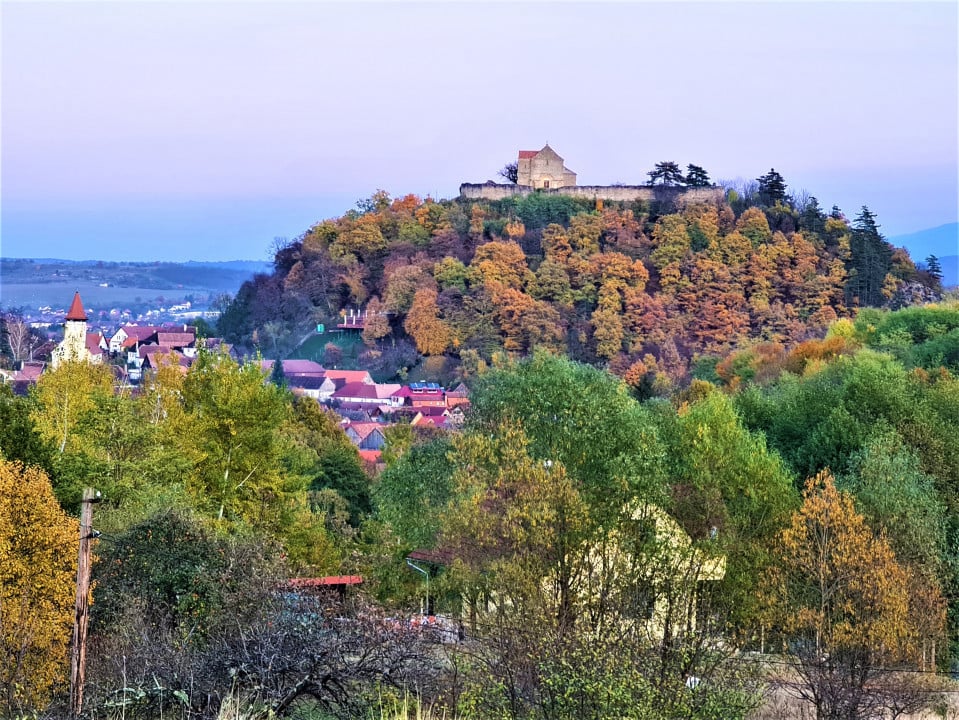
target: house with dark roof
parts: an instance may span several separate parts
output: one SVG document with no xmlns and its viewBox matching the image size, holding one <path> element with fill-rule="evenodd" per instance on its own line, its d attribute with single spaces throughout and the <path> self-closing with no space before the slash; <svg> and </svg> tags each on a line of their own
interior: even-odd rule
<svg viewBox="0 0 959 720">
<path fill-rule="evenodd" d="M 385 443 L 384 426 L 378 423 L 372 422 L 351 422 L 344 427 L 344 431 L 350 439 L 352 443 L 362 450 L 381 450 Z"/>
</svg>

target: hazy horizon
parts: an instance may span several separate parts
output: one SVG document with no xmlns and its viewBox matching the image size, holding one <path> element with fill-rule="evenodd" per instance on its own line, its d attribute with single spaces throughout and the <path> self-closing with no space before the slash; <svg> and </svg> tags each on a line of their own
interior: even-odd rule
<svg viewBox="0 0 959 720">
<path fill-rule="evenodd" d="M 455 198 L 460 182 L 484 182 L 522 149 L 537 149 L 549 141 L 585 184 L 640 183 L 659 160 L 700 164 L 716 181 L 758 177 L 774 166 L 792 190 L 813 193 L 827 209 L 836 204 L 852 219 L 864 204 L 877 214 L 884 235 L 895 237 L 957 221 L 959 210 L 957 7 L 955 3 L 398 3 L 248 2 L 2 3 L 1 253 L 5 257 L 103 258 L 130 261 L 268 259 L 275 237 L 295 238 L 319 220 L 340 215 L 381 187 L 394 194 Z"/>
</svg>

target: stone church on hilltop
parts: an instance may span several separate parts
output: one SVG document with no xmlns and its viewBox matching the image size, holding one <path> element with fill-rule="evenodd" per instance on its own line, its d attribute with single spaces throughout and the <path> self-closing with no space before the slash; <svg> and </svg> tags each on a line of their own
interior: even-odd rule
<svg viewBox="0 0 959 720">
<path fill-rule="evenodd" d="M 517 163 L 517 185 L 529 187 L 536 189 L 553 189 L 576 186 L 576 174 L 565 167 L 563 158 L 558 155 L 547 143 L 541 150 L 537 151 L 520 150 Z"/>
</svg>

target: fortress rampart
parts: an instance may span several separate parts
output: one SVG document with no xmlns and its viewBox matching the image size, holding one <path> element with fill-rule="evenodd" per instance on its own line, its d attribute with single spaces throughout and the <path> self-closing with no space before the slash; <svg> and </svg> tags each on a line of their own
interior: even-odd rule
<svg viewBox="0 0 959 720">
<path fill-rule="evenodd" d="M 668 186 L 573 186 L 545 189 L 536 189 L 526 186 L 488 182 L 483 184 L 465 183 L 460 186 L 460 196 L 467 199 L 500 200 L 512 197 L 524 197 L 534 193 L 541 193 L 549 195 L 561 195 L 596 200 L 629 202 L 638 201 L 674 201 L 681 198 L 686 202 L 716 202 L 724 199 L 724 190 L 720 187 L 708 187 L 688 188 Z"/>
</svg>

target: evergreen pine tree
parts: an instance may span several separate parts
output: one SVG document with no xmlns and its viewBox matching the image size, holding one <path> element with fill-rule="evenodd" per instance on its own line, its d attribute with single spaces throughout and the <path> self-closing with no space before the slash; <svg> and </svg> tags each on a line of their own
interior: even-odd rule
<svg viewBox="0 0 959 720">
<path fill-rule="evenodd" d="M 650 181 L 650 185 L 660 184 L 666 186 L 682 185 L 685 181 L 681 171 L 677 163 L 669 161 L 663 161 L 656 164 L 655 169 L 647 173 Z"/>
<path fill-rule="evenodd" d="M 861 306 L 880 306 L 884 301 L 882 290 L 886 276 L 890 271 L 892 263 L 893 249 L 880 233 L 875 214 L 864 205 L 859 215 L 855 218 L 850 243 L 850 258 L 847 264 L 848 278 L 846 289 L 847 302 Z"/>
<path fill-rule="evenodd" d="M 269 381 L 279 388 L 283 388 L 287 386 L 287 383 L 282 361 L 278 359 L 274 361 Z"/>
<path fill-rule="evenodd" d="M 786 185 L 782 176 L 773 168 L 767 173 L 756 180 L 759 183 L 758 192 L 761 204 L 767 206 L 773 206 L 778 201 L 783 201 L 786 197 Z"/>
<path fill-rule="evenodd" d="M 925 260 L 926 266 L 926 271 L 934 283 L 937 289 L 941 289 L 943 276 L 941 264 L 937 256 L 931 253 Z"/>
<path fill-rule="evenodd" d="M 701 166 L 690 164 L 687 167 L 687 173 L 685 182 L 688 187 L 708 187 L 712 184 L 707 172 Z"/>
</svg>

